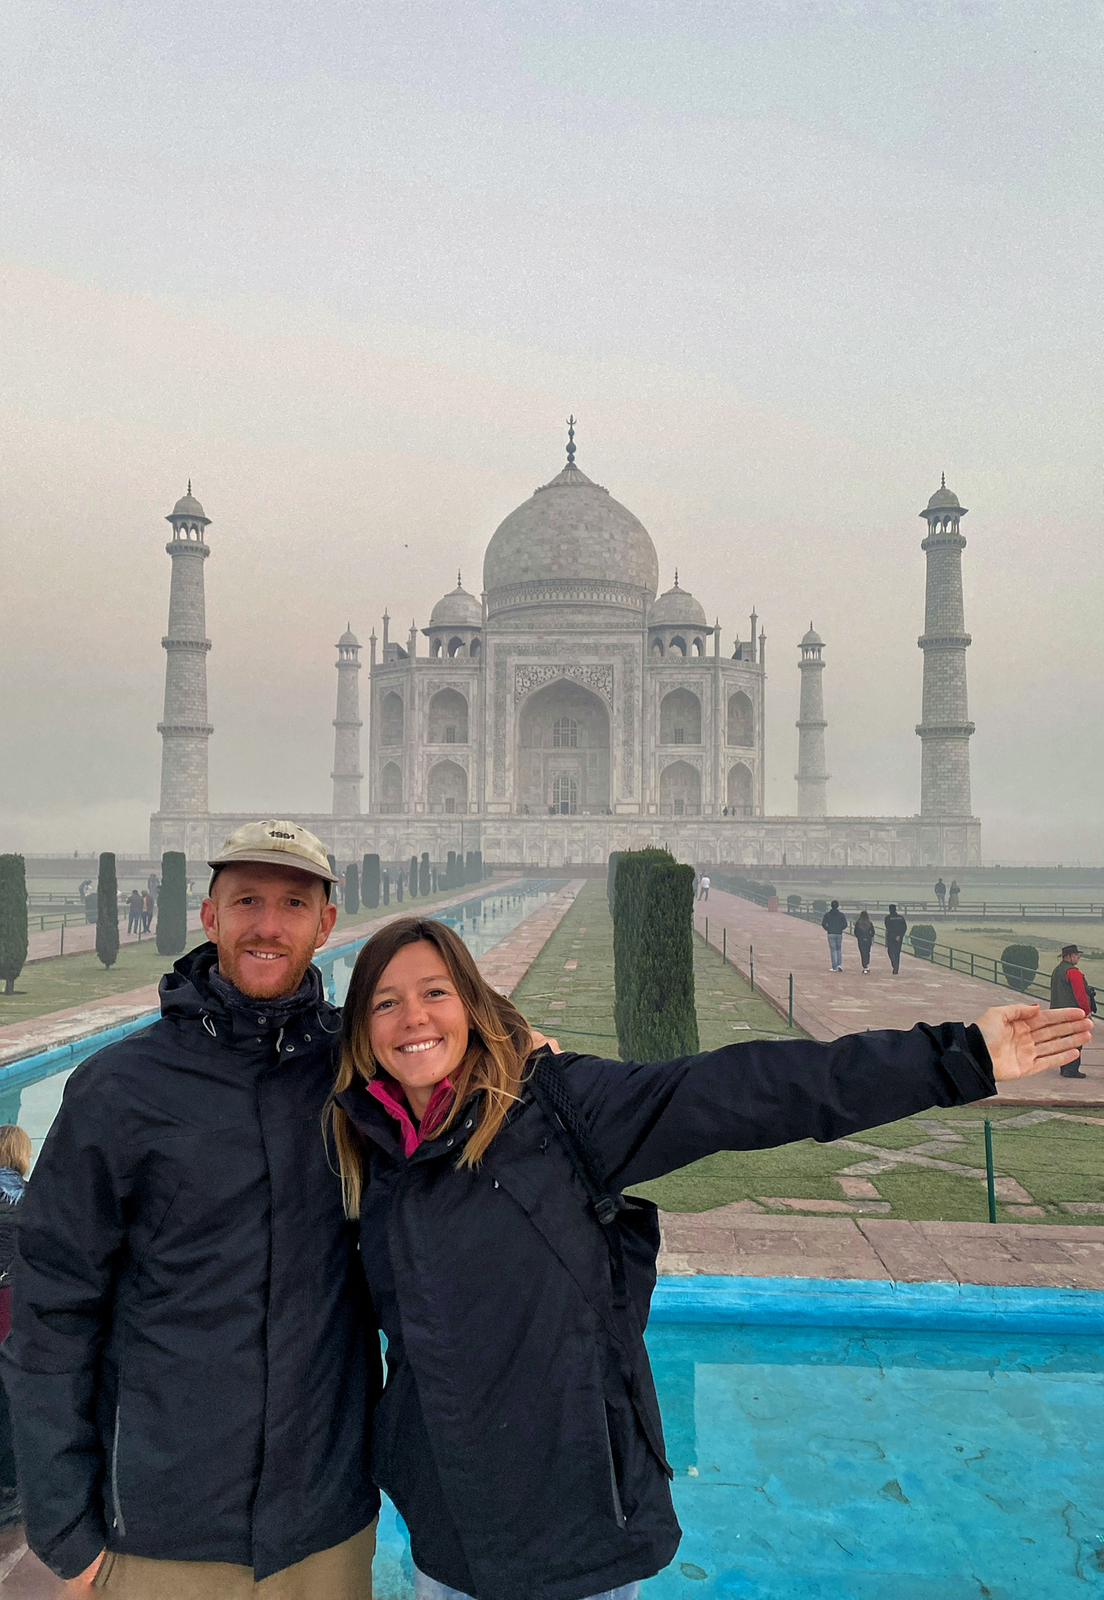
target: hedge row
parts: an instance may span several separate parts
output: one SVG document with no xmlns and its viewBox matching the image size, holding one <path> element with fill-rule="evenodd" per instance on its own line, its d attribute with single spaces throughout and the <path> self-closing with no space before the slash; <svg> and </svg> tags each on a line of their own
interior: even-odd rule
<svg viewBox="0 0 1104 1600">
<path fill-rule="evenodd" d="M 666 850 L 647 849 L 621 853 L 613 874 L 614 910 L 615 1023 L 622 1060 L 664 1060 L 694 1053 L 699 1047 L 694 995 L 693 950 L 693 868 L 678 863 Z"/>
</svg>

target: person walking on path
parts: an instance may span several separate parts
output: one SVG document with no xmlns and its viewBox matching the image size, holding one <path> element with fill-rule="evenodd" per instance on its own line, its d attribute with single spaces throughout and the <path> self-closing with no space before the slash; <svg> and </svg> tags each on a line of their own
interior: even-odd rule
<svg viewBox="0 0 1104 1600">
<path fill-rule="evenodd" d="M 709 874 L 702 874 L 699 881 L 699 886 L 698 897 L 699 901 L 708 901 L 711 883 Z"/>
<path fill-rule="evenodd" d="M 182 957 L 161 983 L 161 1019 L 91 1057 L 73 1072 L 31 1181 L 19 1231 L 11 1336 L 3 1350 L 30 1548 L 78 1595 L 103 1586 L 122 1600 L 241 1600 L 279 1573 L 278 1600 L 369 1600 L 378 1497 L 369 1470 L 369 1426 L 381 1379 L 378 1338 L 320 1119 L 333 1085 L 339 1013 L 327 1003 L 313 956 L 334 928 L 333 875 L 321 842 L 293 822 L 269 821 L 242 826 L 216 856 L 201 919 L 209 942 Z"/>
<path fill-rule="evenodd" d="M 829 909 L 822 918 L 822 926 L 827 934 L 831 965 L 831 970 L 835 972 L 843 970 L 842 942 L 843 935 L 847 930 L 847 919 L 840 909 L 838 900 L 833 899 Z"/>
<path fill-rule="evenodd" d="M 142 910 L 142 894 L 135 888 L 130 894 L 127 901 L 128 918 L 127 929 L 128 935 L 137 933 L 141 930 Z"/>
<path fill-rule="evenodd" d="M 899 914 L 896 904 L 891 903 L 884 921 L 884 925 L 887 954 L 894 974 L 899 974 L 901 950 L 904 938 L 907 931 L 907 923 L 904 917 Z"/>
<path fill-rule="evenodd" d="M 33 1154 L 31 1140 L 25 1130 L 15 1125 L 0 1126 L 0 1346 L 7 1338 L 11 1329 L 11 1269 L 14 1256 L 20 1211 Z M 0 1383 L 0 1531 L 15 1524 L 21 1519 L 10 1411 L 5 1389 Z"/>
<path fill-rule="evenodd" d="M 1095 991 L 1087 983 L 1084 973 L 1080 969 L 1081 952 L 1074 943 L 1063 947 L 1059 964 L 1051 974 L 1050 989 L 1052 1006 L 1076 1006 L 1088 1017 L 1096 1012 Z M 1087 1076 L 1081 1069 L 1081 1058 L 1079 1052 L 1077 1060 L 1061 1067 L 1061 1076 L 1071 1078 L 1083 1078 Z"/>
<path fill-rule="evenodd" d="M 946 908 L 946 899 L 947 889 L 941 875 L 934 886 L 934 891 L 938 904 L 940 912 L 945 912 Z"/>
<path fill-rule="evenodd" d="M 961 891 L 957 880 L 952 880 L 948 892 L 948 910 L 953 912 L 958 911 Z"/>
<path fill-rule="evenodd" d="M 141 919 L 142 931 L 146 933 L 150 932 L 154 907 L 154 903 L 152 895 L 148 889 L 141 895 Z"/>
<path fill-rule="evenodd" d="M 409 1529 L 417 1600 L 635 1599 L 639 1584 L 672 1561 L 680 1541 L 657 1398 L 644 1342 L 660 1237 L 655 1206 L 621 1192 L 721 1150 L 765 1148 L 808 1137 L 828 1141 L 935 1106 L 969 1103 L 993 1094 L 997 1082 L 1062 1064 L 1092 1032 L 1077 1011 L 1044 1012 L 1036 1005 L 991 1008 L 970 1028 L 958 1023 L 862 1033 L 832 1041 L 755 1041 L 666 1062 L 632 1063 L 544 1050 L 532 1053 L 525 1019 L 480 974 L 468 949 L 442 922 L 405 916 L 373 934 L 357 958 L 345 1005 L 333 1127 L 349 1212 L 361 1219 L 361 1263 L 387 1344 L 388 1376 L 373 1440 L 375 1475 Z"/>
<path fill-rule="evenodd" d="M 863 908 L 854 923 L 853 931 L 859 950 L 863 976 L 869 973 L 870 956 L 875 934 L 875 927 L 867 909 Z"/>
</svg>

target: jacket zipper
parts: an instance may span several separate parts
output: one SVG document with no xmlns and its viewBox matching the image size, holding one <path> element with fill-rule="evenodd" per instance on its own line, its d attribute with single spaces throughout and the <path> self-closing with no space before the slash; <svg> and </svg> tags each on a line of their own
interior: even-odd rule
<svg viewBox="0 0 1104 1600">
<path fill-rule="evenodd" d="M 615 1464 L 610 1433 L 608 1413 L 604 1415 L 605 1427 L 605 1440 L 612 1498 L 616 1520 L 620 1526 L 625 1526 L 626 1522 L 620 1491 L 617 1481 Z"/>
<path fill-rule="evenodd" d="M 122 1538 L 126 1538 L 126 1528 L 120 1498 L 118 1484 L 118 1454 L 119 1450 L 121 1407 L 117 1404 L 116 1408 L 110 1471 L 112 1500 L 114 1509 L 113 1526 Z"/>
</svg>

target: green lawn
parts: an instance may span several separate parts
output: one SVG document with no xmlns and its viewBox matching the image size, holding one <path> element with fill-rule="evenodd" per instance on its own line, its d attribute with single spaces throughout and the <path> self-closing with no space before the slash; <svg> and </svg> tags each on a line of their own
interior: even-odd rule
<svg viewBox="0 0 1104 1600">
<path fill-rule="evenodd" d="M 93 952 L 51 958 L 26 965 L 16 983 L 15 995 L 0 994 L 0 1027 L 89 1003 L 158 982 L 173 960 L 159 954 L 153 936 L 139 943 L 122 945 L 115 966 L 105 970 Z M 330 943 L 340 943 L 343 928 L 362 924 L 401 909 L 410 909 L 451 903 L 466 891 L 456 889 L 431 898 L 406 900 L 401 908 L 396 902 L 375 911 L 360 910 L 351 918 L 341 908 Z M 199 929 L 189 931 L 190 948 L 202 942 L 203 933 Z"/>
<path fill-rule="evenodd" d="M 868 1151 L 807 1141 L 767 1151 L 718 1153 L 640 1189 L 667 1210 L 694 1213 L 739 1200 L 844 1200 L 839 1174 L 882 1153 L 891 1159 L 918 1146 L 924 1153 L 941 1127 L 962 1136 L 963 1143 L 945 1145 L 937 1156 L 950 1170 L 903 1164 L 869 1178 L 890 1210 L 870 1213 L 912 1220 L 986 1220 L 985 1182 L 954 1167 L 984 1168 L 983 1122 L 987 1115 L 993 1124 L 996 1173 L 1018 1181 L 1033 1201 L 1049 1209 L 1035 1220 L 999 1206 L 998 1214 L 1009 1220 L 1100 1224 L 1104 1215 L 1078 1215 L 1058 1209 L 1063 1202 L 1104 1205 L 1104 1113 L 1086 1112 L 1087 1123 L 1056 1114 L 1043 1123 L 1022 1108 L 993 1106 L 938 1110 L 857 1136 Z M 559 1039 L 564 1048 L 614 1057 L 612 931 L 602 882 L 589 881 L 514 996 L 527 1016 Z M 695 968 L 701 1048 L 712 1048 L 734 1040 L 786 1036 L 785 1024 L 715 952 L 696 939 Z"/>
</svg>

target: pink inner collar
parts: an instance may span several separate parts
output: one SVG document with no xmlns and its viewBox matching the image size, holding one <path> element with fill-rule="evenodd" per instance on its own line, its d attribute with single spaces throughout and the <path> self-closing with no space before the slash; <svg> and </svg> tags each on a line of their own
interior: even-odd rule
<svg viewBox="0 0 1104 1600">
<path fill-rule="evenodd" d="M 454 1088 L 447 1077 L 435 1086 L 420 1126 L 415 1123 L 404 1091 L 396 1081 L 388 1077 L 370 1079 L 367 1085 L 368 1091 L 400 1125 L 404 1154 L 409 1158 L 424 1141 L 446 1118 L 454 1097 Z"/>
</svg>

